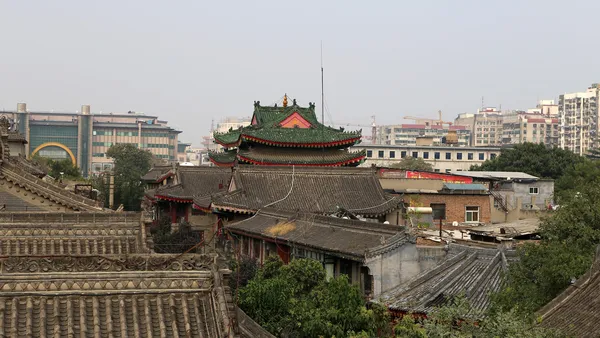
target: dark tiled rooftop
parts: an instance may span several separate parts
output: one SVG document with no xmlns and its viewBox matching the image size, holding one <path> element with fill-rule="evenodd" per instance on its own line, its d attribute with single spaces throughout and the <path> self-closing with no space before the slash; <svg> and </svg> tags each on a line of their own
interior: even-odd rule
<svg viewBox="0 0 600 338">
<path fill-rule="evenodd" d="M 589 271 L 578 279 L 577 281 L 544 307 L 538 311 L 537 315 L 542 319 L 541 325 L 548 328 L 559 329 L 563 333 L 573 337 L 597 337 L 600 332 L 600 259 L 597 251 L 596 260 Z"/>
<path fill-rule="evenodd" d="M 397 208 L 400 202 L 399 198 L 385 193 L 382 189 L 374 169 L 368 168 L 282 167 L 241 166 L 234 169 L 232 183 L 232 192 L 214 198 L 212 207 L 223 210 L 253 212 L 267 206 L 283 210 L 319 213 L 333 213 L 338 211 L 338 207 L 346 209 L 356 214 L 368 216 L 379 216 L 390 212 Z"/>
<path fill-rule="evenodd" d="M 502 271 L 507 268 L 508 261 L 507 254 L 511 260 L 514 254 L 492 249 L 484 249 L 455 245 L 451 245 L 448 258 L 432 269 L 425 271 L 408 282 L 386 292 L 380 296 L 378 302 L 386 304 L 390 309 L 405 312 L 427 313 L 437 306 L 441 306 L 460 294 L 464 294 L 471 303 L 473 316 L 479 316 L 490 306 L 490 294 L 500 289 L 502 282 Z"/>
<path fill-rule="evenodd" d="M 344 219 L 334 217 L 311 214 L 288 212 L 270 209 L 265 209 L 252 217 L 226 226 L 228 230 L 275 239 L 278 241 L 296 244 L 336 253 L 342 257 L 363 260 L 371 252 L 375 251 L 384 246 L 393 245 L 397 246 L 403 244 L 406 240 L 403 227 L 395 225 Z"/>
</svg>

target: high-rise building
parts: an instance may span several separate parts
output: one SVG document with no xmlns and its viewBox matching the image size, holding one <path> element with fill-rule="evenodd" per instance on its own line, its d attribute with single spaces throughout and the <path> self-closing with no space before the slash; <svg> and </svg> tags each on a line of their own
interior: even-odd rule
<svg viewBox="0 0 600 338">
<path fill-rule="evenodd" d="M 561 125 L 560 136 L 560 146 L 561 148 L 570 150 L 579 155 L 583 155 L 590 149 L 599 148 L 599 142 L 598 136 L 599 126 L 599 116 L 598 103 L 600 91 L 600 84 L 593 84 L 584 92 L 580 92 L 565 94 L 559 96 L 558 110 Z"/>
<path fill-rule="evenodd" d="M 459 114 L 454 123 L 455 126 L 463 126 L 471 131 L 471 146 L 480 147 L 500 146 L 502 143 L 502 113 L 495 108 L 489 107 L 488 108 L 478 109 L 477 113 L 474 114 L 470 113 Z"/>
<path fill-rule="evenodd" d="M 529 112 L 521 111 L 504 112 L 503 116 L 502 131 L 502 144 L 507 145 L 527 142 L 538 143 L 543 143 L 549 146 L 558 146 L 559 136 L 559 119 L 555 116 L 550 116 L 539 114 L 540 108 L 527 110 Z"/>
<path fill-rule="evenodd" d="M 127 143 L 134 144 L 138 147 L 148 150 L 158 158 L 168 161 L 177 161 L 178 134 L 182 132 L 167 125 L 167 121 L 160 120 L 156 117 L 130 111 L 124 114 L 92 114 L 89 105 L 82 106 L 81 112 L 65 113 L 27 111 L 25 103 L 18 103 L 17 111 L 1 112 L 16 123 L 17 130 L 24 135 L 28 143 L 25 156 L 32 157 L 36 154 L 54 159 L 69 159 L 80 168 L 84 176 L 112 169 L 113 161 L 106 157 L 106 152 L 113 144 Z"/>
<path fill-rule="evenodd" d="M 451 131 L 456 133 L 458 140 L 457 146 L 468 146 L 470 143 L 471 132 L 466 126 L 456 126 L 444 124 L 433 125 L 429 124 L 400 124 L 398 125 L 390 125 L 378 126 L 377 133 L 377 140 L 376 144 L 406 146 L 417 145 L 417 138 L 432 138 L 432 145 L 440 145 L 445 143 L 444 140 Z"/>
</svg>

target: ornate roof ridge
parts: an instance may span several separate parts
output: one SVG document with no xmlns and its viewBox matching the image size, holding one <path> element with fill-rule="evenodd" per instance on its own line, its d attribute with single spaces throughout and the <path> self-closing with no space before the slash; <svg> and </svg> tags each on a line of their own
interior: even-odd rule
<svg viewBox="0 0 600 338">
<path fill-rule="evenodd" d="M 358 175 L 372 175 L 376 173 L 376 169 L 369 167 L 332 167 L 318 166 L 314 167 L 294 166 L 294 173 L 299 175 L 304 174 L 309 174 L 314 173 L 334 175 L 346 175 L 350 173 Z M 239 165 L 233 168 L 234 173 L 241 174 L 257 172 L 284 173 L 291 174 L 293 166 L 280 165 L 266 166 L 244 165 Z"/>
</svg>

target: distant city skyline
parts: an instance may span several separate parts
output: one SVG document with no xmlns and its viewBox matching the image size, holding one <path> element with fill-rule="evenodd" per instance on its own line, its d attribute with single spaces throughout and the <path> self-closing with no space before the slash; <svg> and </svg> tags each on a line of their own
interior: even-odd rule
<svg viewBox="0 0 600 338">
<path fill-rule="evenodd" d="M 447 121 L 460 113 L 477 111 L 484 96 L 484 105 L 512 109 L 533 108 L 539 99 L 557 99 L 560 94 L 580 91 L 600 80 L 593 57 L 600 49 L 595 43 L 595 15 L 600 9 L 600 3 L 589 1 L 570 2 L 567 8 L 578 16 L 565 15 L 565 3 L 557 1 L 452 2 L 440 1 L 406 3 L 389 1 L 374 3 L 333 1 L 325 3 L 314 1 L 290 4 L 272 1 L 226 3 L 183 1 L 176 4 L 153 1 L 143 1 L 85 3 L 68 0 L 59 2 L 3 2 L 0 6 L 0 41 L 5 52 L 1 54 L 0 109 L 15 110 L 18 102 L 26 102 L 31 111 L 78 111 L 83 104 L 90 104 L 93 112 L 126 112 L 130 110 L 158 116 L 183 131 L 182 140 L 198 145 L 209 130 L 211 121 L 230 116 L 241 117 L 251 115 L 255 99 L 263 104 L 274 103 L 286 93 L 301 105 L 316 101 L 320 116 L 320 48 L 322 40 L 325 73 L 326 123 L 370 124 L 370 116 L 376 114 L 378 124 L 403 123 L 405 114 L 435 118 L 439 109 Z"/>
</svg>

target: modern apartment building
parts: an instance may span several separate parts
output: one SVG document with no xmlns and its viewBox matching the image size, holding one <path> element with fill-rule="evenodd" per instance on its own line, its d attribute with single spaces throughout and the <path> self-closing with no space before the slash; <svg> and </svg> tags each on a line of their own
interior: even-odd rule
<svg viewBox="0 0 600 338">
<path fill-rule="evenodd" d="M 82 106 L 81 112 L 67 113 L 41 112 L 33 112 L 27 111 L 25 103 L 19 103 L 16 111 L 0 113 L 11 119 L 27 141 L 26 154 L 29 158 L 37 154 L 54 159 L 69 159 L 81 169 L 84 176 L 112 169 L 113 161 L 106 157 L 106 152 L 113 144 L 127 143 L 134 144 L 140 148 L 148 150 L 157 157 L 169 161 L 177 161 L 178 134 L 182 132 L 168 126 L 166 121 L 160 120 L 156 117 L 133 112 L 122 114 L 92 114 L 89 105 Z"/>
<path fill-rule="evenodd" d="M 477 165 L 481 164 L 486 160 L 492 159 L 500 154 L 500 147 L 471 147 L 429 146 L 408 146 L 360 144 L 350 148 L 350 150 L 365 150 L 367 159 L 361 166 L 370 166 L 373 164 L 383 167 L 389 167 L 401 161 L 405 157 L 421 158 L 426 162 L 432 164 L 435 172 L 465 171 L 470 169 L 471 165 Z"/>
<path fill-rule="evenodd" d="M 540 109 L 529 109 L 528 112 L 520 111 L 505 112 L 503 115 L 502 132 L 502 144 L 507 145 L 527 142 L 538 143 L 543 143 L 549 146 L 559 146 L 560 122 L 556 115 L 552 116 L 543 115 L 539 113 Z"/>
<path fill-rule="evenodd" d="M 579 92 L 559 95 L 558 110 L 561 125 L 560 136 L 560 146 L 561 148 L 570 150 L 579 155 L 584 155 L 589 149 L 598 148 L 599 144 L 598 131 L 599 133 L 599 115 L 598 104 L 600 88 L 600 84 L 595 83 L 584 92 Z"/>
<path fill-rule="evenodd" d="M 502 145 L 502 113 L 495 108 L 489 108 L 478 109 L 477 114 L 467 113 L 459 114 L 454 123 L 455 127 L 462 126 L 471 131 L 471 141 L 469 145 L 475 147 L 494 147 Z"/>
<path fill-rule="evenodd" d="M 440 145 L 444 143 L 444 138 L 447 137 L 450 131 L 455 132 L 458 139 L 458 146 L 466 146 L 470 145 L 471 132 L 467 127 L 463 126 L 434 125 L 420 124 L 401 124 L 397 125 L 392 125 L 378 126 L 376 144 L 404 146 L 416 145 L 419 137 L 433 138 L 433 145 Z"/>
</svg>

